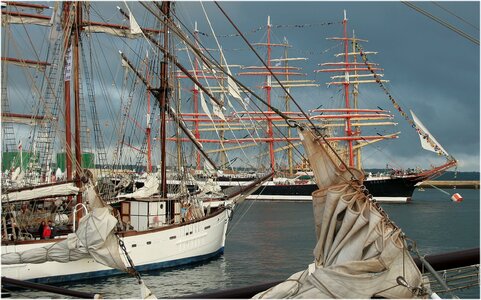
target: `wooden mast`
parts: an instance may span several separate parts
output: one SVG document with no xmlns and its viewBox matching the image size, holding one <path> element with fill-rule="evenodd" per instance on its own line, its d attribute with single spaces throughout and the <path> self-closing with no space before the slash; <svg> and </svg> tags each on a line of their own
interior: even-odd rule
<svg viewBox="0 0 481 300">
<path fill-rule="evenodd" d="M 271 66 L 271 40 L 270 35 L 271 31 L 270 16 L 268 16 L 267 29 L 267 67 L 270 68 Z M 271 111 L 271 74 L 267 75 L 265 87 L 266 91 L 266 96 L 268 105 L 268 111 Z M 274 173 L 275 169 L 275 165 L 274 146 L 274 142 L 269 142 L 269 150 L 271 169 Z M 271 140 L 273 137 L 273 125 L 271 120 L 267 118 L 268 126 L 268 135 Z"/>
<path fill-rule="evenodd" d="M 82 11 L 82 4 L 79 0 L 75 4 L 75 18 L 73 36 L 73 56 L 74 78 L 73 86 L 74 88 L 74 92 L 75 132 L 75 145 L 76 171 L 76 175 L 78 179 L 82 176 L 82 158 L 81 147 L 80 130 L 81 132 L 80 123 L 80 86 L 79 65 L 80 67 L 79 58 L 79 42 L 81 29 Z M 82 203 L 82 194 L 78 192 L 77 197 L 77 204 Z M 82 214 L 82 210 L 78 210 L 77 217 L 80 221 Z M 80 188 L 82 185 L 81 179 L 77 181 L 77 186 Z"/>
<path fill-rule="evenodd" d="M 344 52 L 345 64 L 345 69 L 349 69 L 350 64 L 349 63 L 348 45 L 347 26 L 347 20 L 346 11 L 344 10 L 343 28 L 344 36 L 344 46 L 345 54 Z M 348 109 L 350 108 L 349 91 L 349 72 L 346 72 L 346 79 L 344 83 L 345 103 L 345 108 Z M 353 143 L 352 139 L 348 141 L 349 157 L 349 166 L 352 167 L 354 166 Z M 346 117 L 346 128 L 345 130 L 348 137 L 352 135 L 351 122 L 350 117 Z M 349 112 L 346 113 L 349 114 Z"/>
<path fill-rule="evenodd" d="M 70 31 L 67 27 L 69 22 L 70 14 L 71 2 L 64 2 L 63 10 L 64 24 L 64 28 L 67 28 L 69 36 L 65 40 L 65 45 L 64 49 L 68 49 L 67 52 L 64 83 L 64 104 L 65 134 L 65 146 L 66 168 L 66 180 L 71 180 L 73 171 L 72 168 L 72 146 L 71 111 L 71 102 L 70 95 L 71 89 L 70 85 L 71 77 L 71 59 L 72 55 L 70 47 L 71 46 Z"/>
<path fill-rule="evenodd" d="M 166 200 L 167 196 L 166 151 L 166 110 L 168 99 L 167 99 L 169 87 L 168 76 L 168 56 L 165 52 L 161 63 L 160 82 L 160 100 L 159 98 L 160 105 L 161 123 L 160 127 L 161 149 L 161 184 L 160 197 Z M 161 10 L 164 16 L 163 47 L 167 51 L 169 48 L 169 43 L 168 28 L 166 24 L 170 21 L 170 1 L 164 1 L 161 6 Z M 166 209 L 168 222 L 173 222 L 175 213 L 174 203 L 171 201 L 167 201 Z"/>
<path fill-rule="evenodd" d="M 198 101 L 199 95 L 199 91 L 197 86 L 194 82 L 193 91 L 193 97 L 194 113 L 199 113 Z M 199 62 L 198 61 L 197 55 L 194 55 L 194 75 L 197 80 L 198 66 Z M 195 122 L 194 131 L 194 135 L 196 139 L 200 139 L 199 124 L 199 122 Z M 196 153 L 196 162 L 197 166 L 196 169 L 199 170 L 201 169 L 201 162 L 200 153 L 198 150 Z M 198 40 L 198 33 L 197 22 L 195 22 L 194 35 L 195 42 L 197 47 L 199 47 L 197 40 Z"/>
</svg>

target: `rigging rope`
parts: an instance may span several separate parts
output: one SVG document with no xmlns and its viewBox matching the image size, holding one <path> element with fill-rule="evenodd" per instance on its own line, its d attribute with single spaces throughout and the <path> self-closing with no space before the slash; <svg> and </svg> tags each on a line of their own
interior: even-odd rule
<svg viewBox="0 0 481 300">
<path fill-rule="evenodd" d="M 369 62 L 369 61 L 361 46 L 356 42 L 355 46 L 359 51 L 364 63 L 368 69 L 372 74 L 379 85 L 388 97 L 392 103 L 394 107 L 404 118 L 411 126 L 411 127 L 415 129 L 419 135 L 431 145 L 438 155 L 444 155 L 449 161 L 454 159 L 450 154 L 449 156 L 444 153 L 436 143 L 434 143 L 430 136 L 415 123 L 401 107 L 388 90 L 383 83 L 380 76 L 376 73 Z"/>
<path fill-rule="evenodd" d="M 453 31 L 470 41 L 475 44 L 480 45 L 480 44 L 479 40 L 473 37 L 472 37 L 463 31 L 458 29 L 452 25 L 433 15 L 424 10 L 409 2 L 405 1 L 400 1 L 404 4 L 424 15 L 433 20 Z"/>
<path fill-rule="evenodd" d="M 479 27 L 476 26 L 465 19 L 461 17 L 460 17 L 446 8 L 442 6 L 437 2 L 435 2 L 433 1 L 432 3 L 445 11 L 454 16 L 463 22 L 478 30 L 479 30 Z"/>
<path fill-rule="evenodd" d="M 319 27 L 343 23 L 338 21 L 337 21 L 335 22 L 324 22 L 320 23 L 302 24 L 283 24 L 271 25 L 272 28 L 304 28 Z M 202 32 L 199 31 L 198 33 L 204 36 L 211 37 L 211 36 L 216 37 L 223 37 L 221 38 L 230 37 L 240 37 L 240 34 L 238 33 L 219 35 L 215 35 L 213 32 L 212 35 Z M 250 30 L 245 32 L 244 34 L 250 34 L 258 32 L 267 28 L 268 27 L 264 25 Z"/>
</svg>

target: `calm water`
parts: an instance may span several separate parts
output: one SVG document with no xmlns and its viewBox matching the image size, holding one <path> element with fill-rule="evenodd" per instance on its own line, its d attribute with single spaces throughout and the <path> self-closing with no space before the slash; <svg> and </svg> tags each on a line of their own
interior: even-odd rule
<svg viewBox="0 0 481 300">
<path fill-rule="evenodd" d="M 231 224 L 224 255 L 219 258 L 200 265 L 148 273 L 141 276 L 158 298 L 170 298 L 239 287 L 284 279 L 296 272 L 306 268 L 313 259 L 312 252 L 315 242 L 312 207 L 310 202 L 291 203 L 267 202 L 257 202 L 247 201 L 237 209 Z M 417 241 L 418 247 L 422 254 L 437 253 L 479 247 L 479 201 L 479 190 L 457 190 L 464 198 L 463 203 L 452 203 L 448 196 L 432 189 L 427 189 L 423 192 L 416 192 L 410 204 L 382 204 L 384 208 L 394 222 L 404 230 L 408 237 Z M 75 290 L 100 293 L 106 298 L 140 298 L 140 291 L 134 278 L 126 276 L 118 276 L 107 279 L 64 286 Z M 65 298 L 63 296 L 40 292 L 26 291 L 13 291 L 12 298 Z M 479 298 L 479 287 L 456 293 L 462 298 Z"/>
</svg>

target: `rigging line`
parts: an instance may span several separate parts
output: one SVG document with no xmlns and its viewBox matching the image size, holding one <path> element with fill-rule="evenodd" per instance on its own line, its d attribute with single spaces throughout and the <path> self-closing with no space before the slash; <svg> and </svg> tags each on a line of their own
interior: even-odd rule
<svg viewBox="0 0 481 300">
<path fill-rule="evenodd" d="M 178 36 L 186 41 L 192 49 L 202 60 L 206 65 L 210 67 L 210 64 L 214 64 L 217 68 L 230 78 L 236 83 L 247 91 L 261 102 L 270 108 L 279 115 L 286 119 L 288 118 L 280 111 L 276 108 L 270 105 L 266 102 L 249 88 L 242 83 L 236 78 L 224 70 L 222 66 L 219 63 L 201 42 L 196 38 L 185 24 L 175 15 L 174 16 L 180 24 L 181 24 L 190 35 L 194 37 L 195 41 L 203 48 L 210 57 L 211 61 L 209 62 L 207 57 L 190 43 L 184 35 L 183 32 L 177 32 Z M 259 106 L 253 101 L 249 101 L 260 111 L 264 114 L 264 116 L 268 117 Z M 282 137 L 287 138 L 283 133 L 278 127 L 274 125 L 274 128 L 279 132 Z M 303 154 L 297 148 L 293 146 L 296 151 L 298 155 L 304 158 Z M 178 30 L 177 26 L 173 28 L 172 26 L 168 24 L 172 30 Z M 248 93 L 246 94 L 248 99 L 252 100 Z M 154 14 L 147 6 L 146 8 Z M 292 142 L 288 141 L 288 143 L 292 145 Z M 235 100 L 239 102 L 238 98 Z M 243 104 L 241 101 L 240 103 L 242 106 Z"/>
<path fill-rule="evenodd" d="M 310 124 L 315 132 L 335 155 L 336 157 L 341 163 L 348 171 L 351 175 L 352 179 L 361 182 L 354 174 L 349 167 L 339 155 L 335 150 L 332 145 L 328 142 L 325 136 L 321 134 L 317 127 L 307 115 L 297 102 L 288 91 L 277 77 L 267 65 L 250 43 L 247 40 L 243 34 L 226 13 L 221 7 L 217 1 L 214 2 L 231 24 L 239 33 L 242 38 L 246 43 L 249 47 L 256 55 L 266 68 L 275 79 L 278 83 L 285 93 L 298 108 L 303 115 Z M 283 114 L 279 114 L 278 110 L 274 108 L 273 110 L 281 116 L 288 122 L 289 118 Z"/>
<path fill-rule="evenodd" d="M 203 11 L 206 19 L 209 25 L 211 31 L 213 35 L 220 52 L 221 57 L 221 61 L 223 60 L 226 64 L 226 68 L 228 72 L 230 72 L 229 68 L 228 63 L 224 55 L 221 47 L 215 34 L 213 27 L 207 14 L 205 10 L 204 6 L 202 2 L 200 2 Z M 227 125 L 232 132 L 235 139 L 237 140 L 237 139 L 229 123 L 227 121 Z M 228 97 L 227 92 L 223 90 L 222 92 L 227 99 L 228 103 L 230 105 Z M 244 154 L 246 158 L 248 157 L 243 148 L 241 148 L 242 153 Z M 224 143 L 221 143 L 221 146 L 225 153 Z M 228 80 L 226 84 L 230 86 L 229 87 L 233 88 L 230 84 Z M 259 137 L 256 127 L 254 127 L 257 136 Z M 246 128 L 244 122 L 241 122 L 243 127 Z M 249 135 L 253 137 L 250 133 L 251 132 L 247 130 Z M 236 112 L 234 108 L 232 106 L 231 108 Z M 252 121 L 249 116 L 251 123 L 252 125 Z M 238 145 L 241 146 L 239 142 L 238 141 Z M 203 68 L 201 72 L 204 72 Z"/>
<path fill-rule="evenodd" d="M 231 78 L 236 83 L 249 92 L 262 103 L 270 108 L 275 112 L 286 120 L 289 120 L 289 118 L 276 108 L 270 105 L 259 96 L 233 76 L 227 73 L 212 55 L 208 50 L 207 52 L 211 58 L 210 62 L 208 57 L 202 53 L 193 45 L 179 28 L 163 20 L 149 7 L 145 3 L 141 2 L 141 6 L 142 5 L 155 17 L 161 22 L 165 24 L 171 30 L 176 33 L 177 36 L 185 41 L 191 48 L 193 52 L 197 53 L 197 54 L 207 66 L 211 67 L 212 64 L 216 66 L 220 70 L 227 76 Z M 192 35 L 189 29 L 174 14 L 180 24 Z M 199 40 L 194 37 L 194 38 L 206 51 L 206 46 L 205 48 Z M 257 108 L 258 110 L 263 111 L 253 100 L 252 102 Z M 294 147 L 300 156 L 304 157 L 302 153 L 298 149 Z M 275 127 L 280 133 L 283 137 L 281 130 L 275 126 Z M 158 47 L 163 51 L 165 51 L 165 49 Z M 154 2 L 155 6 L 158 4 Z M 248 95 L 247 97 L 252 100 Z M 263 113 L 266 117 L 265 113 Z"/>
<path fill-rule="evenodd" d="M 409 2 L 405 1 L 400 2 L 406 5 L 420 13 L 435 21 L 453 31 L 470 41 L 475 44 L 480 45 L 480 44 L 479 40 L 473 37 L 472 37 L 463 31 L 458 29 L 452 25 L 433 15 L 424 10 Z"/>
<path fill-rule="evenodd" d="M 454 16 L 465 23 L 478 30 L 479 30 L 479 27 L 475 27 L 477 26 L 471 23 L 465 19 L 461 17 L 460 17 L 446 8 L 440 5 L 438 2 L 432 1 L 432 3 L 445 11 Z"/>
</svg>

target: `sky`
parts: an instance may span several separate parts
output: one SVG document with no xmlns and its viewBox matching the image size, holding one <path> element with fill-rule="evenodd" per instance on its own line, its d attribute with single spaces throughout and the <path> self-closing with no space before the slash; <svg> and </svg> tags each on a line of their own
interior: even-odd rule
<svg viewBox="0 0 481 300">
<path fill-rule="evenodd" d="M 266 36 L 265 26 L 269 15 L 272 25 L 272 43 L 282 43 L 286 38 L 291 46 L 289 55 L 309 59 L 298 64 L 307 75 L 306 79 L 316 80 L 320 87 L 292 91 L 293 96 L 306 111 L 322 104 L 324 108 L 335 107 L 332 98 L 337 94 L 337 87 L 326 87 L 327 75 L 314 73 L 320 63 L 338 61 L 334 55 L 339 52 L 336 43 L 325 38 L 342 36 L 342 11 L 346 10 L 349 34 L 354 30 L 357 37 L 368 40 L 362 47 L 367 51 L 378 51 L 377 55 L 368 57 L 383 68 L 384 78 L 390 81 L 386 86 L 391 94 L 406 112 L 412 109 L 446 150 L 458 160 L 460 171 L 479 171 L 480 121 L 480 63 L 479 46 L 400 2 L 376 2 L 310 1 L 306 2 L 274 1 L 265 2 L 257 1 L 220 1 L 220 5 L 252 43 L 265 42 Z M 394 113 L 397 127 L 381 133 L 401 131 L 400 139 L 388 141 L 366 152 L 363 157 L 365 168 L 383 168 L 387 162 L 399 168 L 426 167 L 432 164 L 439 164 L 440 160 L 435 154 L 421 149 L 418 136 L 395 110 L 388 98 L 376 85 L 361 90 L 361 104 L 373 108 L 380 107 Z M 479 40 L 479 2 L 414 2 L 414 4 Z M 213 2 L 205 2 L 204 6 L 230 64 L 262 65 L 240 38 L 234 36 L 222 37 L 236 32 Z M 200 37 L 209 47 L 214 47 L 215 43 L 199 2 L 175 2 L 175 14 L 191 31 L 197 21 Z M 110 62 L 118 61 L 116 46 L 106 46 L 111 38 L 101 36 L 95 40 L 104 47 L 104 59 L 109 62 L 109 70 L 101 70 L 117 78 L 123 77 L 119 67 L 110 67 Z M 116 12 L 114 6 L 126 3 L 95 2 L 96 14 L 106 15 L 105 19 L 114 23 L 126 23 Z M 113 83 L 104 87 L 106 102 L 116 102 L 125 91 L 119 91 Z M 148 14 L 135 2 L 126 2 L 142 26 L 149 24 L 143 17 Z M 104 127 L 113 127 L 112 121 L 105 121 L 115 115 L 105 106 L 99 105 L 99 111 Z M 132 57 L 127 46 L 121 43 L 116 45 Z M 273 58 L 280 57 L 281 53 L 273 51 Z M 265 56 L 265 50 L 257 47 L 260 54 Z M 248 83 L 250 79 L 244 77 L 239 79 Z M 29 93 L 25 90 L 18 95 Z"/>
<path fill-rule="evenodd" d="M 296 54 L 296 49 L 301 49 L 298 54 L 308 58 L 309 62 L 303 66 L 306 73 L 319 67 L 315 64 L 336 60 L 331 53 L 320 53 L 334 44 L 325 37 L 341 36 L 342 28 L 340 24 L 325 26 L 313 26 L 320 23 L 341 21 L 346 9 L 348 21 L 348 32 L 355 30 L 356 36 L 370 41 L 363 46 L 366 51 L 378 51 L 378 55 L 369 58 L 384 67 L 385 79 L 391 80 L 388 86 L 390 92 L 405 111 L 412 109 L 446 150 L 459 160 L 459 170 L 479 171 L 479 139 L 480 109 L 479 46 L 455 33 L 400 2 L 344 2 L 340 1 L 326 2 L 295 2 L 281 1 L 257 2 L 220 2 L 223 8 L 247 37 L 254 36 L 249 31 L 266 24 L 268 14 L 273 25 L 304 25 L 304 27 L 284 27 L 272 29 L 274 41 L 281 42 L 285 35 L 293 48 L 291 53 Z M 390 141 L 388 146 L 371 154 L 365 164 L 383 167 L 378 155 L 394 158 L 400 166 L 407 167 L 433 161 L 433 154 L 420 149 L 418 137 L 398 113 L 395 118 L 399 123 L 397 130 L 401 130 L 401 137 L 397 140 Z M 440 18 L 479 40 L 479 6 L 479 2 L 415 2 L 415 5 Z M 307 107 L 319 104 L 319 94 L 329 96 L 328 89 L 324 84 L 316 91 L 298 92 L 295 97 Z M 186 8 L 185 18 L 192 22 L 203 18 L 197 14 L 199 5 L 185 2 L 176 5 L 179 12 Z M 234 29 L 222 19 L 222 15 L 213 18 L 219 25 L 218 35 L 234 33 Z M 373 94 L 377 103 L 384 109 L 395 111 L 386 96 Z M 207 11 L 218 12 L 214 4 L 205 4 Z M 321 83 L 326 81 L 325 77 L 309 75 Z"/>
</svg>

